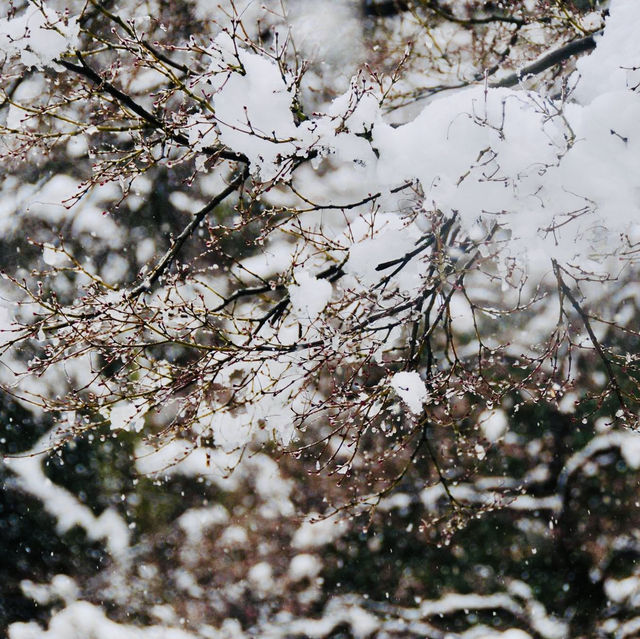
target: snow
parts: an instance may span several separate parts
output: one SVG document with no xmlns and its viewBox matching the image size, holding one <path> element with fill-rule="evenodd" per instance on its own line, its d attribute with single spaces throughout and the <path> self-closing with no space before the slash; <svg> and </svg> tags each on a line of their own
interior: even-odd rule
<svg viewBox="0 0 640 639">
<path fill-rule="evenodd" d="M 290 140 L 296 139 L 296 129 L 291 111 L 293 95 L 285 83 L 280 71 L 274 61 L 239 50 L 236 57 L 236 48 L 229 35 L 223 32 L 214 42 L 211 53 L 220 59 L 212 64 L 212 71 L 218 71 L 214 85 L 217 90 L 213 103 L 222 143 L 248 157 L 264 182 L 275 178 L 281 170 L 280 159 L 295 150 Z M 224 73 L 224 63 L 243 67 L 244 74 L 234 72 Z"/>
<path fill-rule="evenodd" d="M 597 97 L 607 93 L 625 91 L 638 85 L 640 81 L 640 71 L 637 67 L 638 57 L 638 45 L 635 27 L 640 16 L 640 11 L 637 3 L 627 0 L 612 0 L 609 13 L 605 20 L 604 34 L 597 36 L 596 54 L 583 57 L 577 62 L 577 71 L 581 77 L 572 96 L 583 104 L 591 102 Z"/>
<path fill-rule="evenodd" d="M 487 440 L 494 442 L 498 440 L 504 435 L 507 430 L 509 425 L 506 413 L 501 409 L 495 409 L 497 410 L 483 411 L 479 417 L 478 422 L 483 433 Z"/>
<path fill-rule="evenodd" d="M 281 516 L 290 516 L 294 514 L 295 509 L 291 500 L 291 495 L 294 489 L 294 482 L 281 476 L 279 464 L 265 454 L 255 454 L 249 463 L 251 475 L 254 479 L 255 488 L 256 492 L 264 502 L 260 509 L 261 516 L 267 519 L 274 519 Z"/>
<path fill-rule="evenodd" d="M 623 623 L 614 629 L 616 632 L 616 637 L 619 637 L 623 639 L 631 639 L 636 636 L 637 636 L 640 631 L 640 617 L 635 617 Z"/>
<path fill-rule="evenodd" d="M 247 576 L 254 588 L 260 592 L 266 593 L 273 589 L 274 583 L 272 566 L 266 562 L 259 562 L 251 567 Z"/>
<path fill-rule="evenodd" d="M 60 599 L 64 601 L 67 605 L 78 598 L 79 589 L 75 581 L 67 575 L 63 574 L 58 574 L 54 576 L 49 584 L 39 584 L 35 583 L 30 580 L 24 580 L 20 582 L 20 587 L 25 596 L 32 599 L 40 605 L 43 606 Z"/>
<path fill-rule="evenodd" d="M 428 392 L 424 383 L 417 372 L 400 372 L 394 374 L 391 380 L 390 385 L 413 414 L 418 415 L 422 412 L 423 404 L 428 401 Z"/>
<path fill-rule="evenodd" d="M 247 418 L 246 414 L 233 414 L 227 411 L 220 411 L 214 412 L 204 405 L 200 405 L 199 424 L 205 428 L 202 430 L 210 429 L 213 435 L 216 446 L 220 447 L 224 452 L 229 454 L 240 450 L 247 444 L 251 437 L 253 429 L 252 421 Z"/>
<path fill-rule="evenodd" d="M 556 513 L 562 512 L 563 502 L 561 495 L 554 495 L 539 497 L 535 497 L 525 494 L 512 497 L 498 490 L 488 490 L 488 486 L 483 486 L 480 479 L 475 485 L 467 483 L 460 483 L 449 487 L 450 494 L 460 502 L 464 502 L 520 511 L 534 511 L 546 510 Z M 420 493 L 420 499 L 427 511 L 437 512 L 440 501 L 449 497 L 441 483 L 423 489 Z M 505 483 L 505 479 L 501 478 L 500 482 Z"/>
<path fill-rule="evenodd" d="M 629 468 L 633 470 L 640 468 L 640 432 L 614 430 L 600 434 L 591 439 L 586 446 L 574 453 L 566 462 L 558 482 L 559 486 L 565 486 L 571 476 L 585 466 L 592 457 L 598 453 L 614 448 L 619 450 L 620 454 Z"/>
<path fill-rule="evenodd" d="M 193 443 L 186 440 L 174 439 L 159 447 L 141 444 L 137 449 L 135 463 L 137 471 L 145 475 L 164 477 L 170 477 L 174 475 L 181 475 L 189 477 L 207 477 L 224 489 L 232 490 L 237 483 L 233 475 L 229 476 L 229 470 L 237 463 L 238 459 L 228 455 L 220 450 L 203 446 L 195 448 Z"/>
<path fill-rule="evenodd" d="M 420 605 L 420 614 L 425 617 L 451 614 L 457 611 L 471 609 L 477 610 L 502 608 L 515 614 L 520 613 L 520 607 L 511 597 L 506 594 L 501 593 L 489 595 L 448 593 L 438 600 L 423 601 Z"/>
<path fill-rule="evenodd" d="M 223 142 L 248 156 L 264 182 L 289 178 L 287 162 L 313 149 L 336 162 L 336 183 L 360 184 L 362 196 L 418 179 L 425 192 L 424 214 L 437 209 L 449 215 L 455 211 L 465 230 L 471 231 L 481 219 L 489 228 L 496 221 L 512 235 L 504 252 L 531 268 L 554 257 L 564 261 L 589 255 L 589 267 L 599 268 L 597 259 L 611 251 L 621 232 L 631 229 L 640 211 L 640 197 L 632 179 L 640 158 L 640 136 L 634 135 L 640 116 L 640 98 L 630 89 L 632 80 L 614 80 L 621 66 L 632 66 L 640 51 L 636 40 L 628 32 L 639 9 L 634 3 L 613 2 L 605 33 L 593 54 L 583 59 L 576 95 L 589 94 L 591 99 L 564 105 L 530 91 L 473 87 L 431 101 L 414 120 L 396 128 L 387 124 L 372 94 L 357 95 L 356 85 L 334 100 L 326 115 L 318 115 L 296 128 L 291 115 L 292 93 L 274 62 L 243 50 L 237 54 L 247 73 L 221 73 L 218 92 L 213 99 Z M 384 212 L 364 237 L 357 230 L 357 224 L 348 230 L 355 238 L 345 269 L 366 288 L 380 281 L 381 274 L 374 267 L 387 259 L 401 258 L 414 247 L 421 232 L 399 215 Z M 413 260 L 396 278 L 398 290 L 410 290 L 421 284 L 420 260 Z M 218 41 L 218 67 L 232 55 L 229 45 Z M 600 87 L 603 76 L 610 78 L 606 91 L 588 93 L 590 84 Z M 373 139 L 369 145 L 360 134 L 369 129 Z M 625 47 L 615 46 L 624 37 Z"/>
<path fill-rule="evenodd" d="M 579 62 L 573 101 L 564 104 L 532 91 L 472 87 L 432 100 L 412 122 L 392 127 L 375 93 L 355 81 L 321 113 L 300 124 L 295 121 L 293 77 L 266 53 L 236 47 L 225 32 L 217 36 L 209 50 L 211 103 L 181 121 L 194 154 L 218 142 L 248 157 L 258 190 L 280 189 L 264 200 L 298 202 L 284 191 L 289 183 L 322 204 L 353 203 L 380 191 L 376 203 L 294 217 L 299 228 L 282 223 L 283 239 L 268 238 L 261 252 L 232 267 L 232 278 L 285 285 L 290 304 L 281 326 L 263 326 L 259 337 L 272 344 L 297 345 L 301 328 L 321 339 L 355 308 L 348 296 L 389 307 L 400 298 L 409 299 L 425 286 L 429 265 L 436 264 L 443 287 L 455 285 L 456 270 L 474 255 L 438 253 L 436 247 L 424 246 L 418 257 L 409 257 L 431 232 L 434 218 L 456 215 L 464 234 L 480 243 L 495 221 L 502 229 L 497 278 L 507 285 L 506 258 L 513 257 L 530 273 L 545 278 L 552 257 L 597 271 L 611 268 L 603 257 L 616 253 L 622 232 L 637 240 L 640 201 L 636 170 L 640 164 L 640 100 L 633 88 L 640 80 L 637 69 L 640 48 L 632 26 L 640 22 L 639 4 L 613 0 L 605 31 L 594 53 Z M 182 475 L 208 479 L 224 492 L 246 482 L 260 503 L 255 512 L 266 521 L 294 515 L 294 482 L 281 474 L 275 461 L 250 449 L 271 437 L 286 447 L 301 433 L 299 417 L 315 400 L 310 356 L 294 353 L 232 363 L 200 381 L 211 390 L 193 411 L 195 422 L 189 425 L 198 442 L 176 439 L 156 449 L 139 444 L 136 470 L 156 476 Z M 102 216 L 100 202 L 121 196 L 117 187 L 96 190 L 74 209 L 65 206 L 81 185 L 71 175 L 59 174 L 50 179 L 5 189 L 16 194 L 3 207 L 3 224 L 14 225 L 23 209 L 53 227 L 98 236 L 113 248 L 127 240 L 115 222 Z M 11 638 L 95 636 L 187 638 L 193 635 L 167 625 L 173 616 L 162 613 L 165 624 L 139 629 L 109 621 L 100 609 L 77 599 L 77 586 L 62 574 L 46 585 L 23 581 L 23 592 L 40 603 L 62 598 L 68 607 L 54 612 L 48 631 L 31 624 L 13 624 Z M 42 500 L 62 534 L 77 525 L 93 540 L 103 540 L 115 560 L 128 556 L 130 535 L 125 521 L 112 509 L 97 516 L 71 493 L 45 478 L 41 457 L 29 456 L 6 460 L 20 488 Z M 49 8 L 40 13 L 31 6 L 16 18 L 0 21 L 0 50 L 38 67 L 47 66 L 75 43 L 78 31 L 75 20 L 65 23 Z M 176 520 L 189 546 L 196 547 L 216 532 L 218 548 L 250 552 L 256 535 L 251 525 L 227 525 L 245 505 L 218 505 L 188 510 Z M 548 638 L 567 637 L 567 627 L 533 602 L 516 602 L 514 592 L 489 596 L 446 594 L 441 600 L 421 603 L 417 612 L 423 618 L 466 609 L 506 608 L 520 619 L 526 612 L 538 634 Z M 323 568 L 320 551 L 341 537 L 349 525 L 326 519 L 312 524 L 313 512 L 294 533 L 291 545 L 296 552 L 283 576 L 294 583 L 318 578 Z M 534 513 L 543 509 L 558 514 L 564 506 L 561 494 L 508 497 L 488 478 L 485 483 L 451 485 L 451 495 L 462 502 Z M 419 372 L 400 371 L 380 354 L 405 337 L 400 329 L 375 348 L 387 398 L 392 390 L 412 416 L 420 416 L 432 397 Z M 317 638 L 346 622 L 355 637 L 368 637 L 386 623 L 361 606 L 340 600 L 320 617 L 290 626 Z M 640 436 L 599 426 L 600 434 L 566 463 L 563 478 L 588 467 L 592 455 L 616 447 L 630 469 L 640 468 Z M 334 16 L 353 16 L 353 7 L 343 1 L 333 14 L 305 0 L 298 28 L 304 48 L 315 52 L 330 36 L 342 40 Z M 112 429 L 138 433 L 144 428 L 146 405 L 123 399 L 103 408 Z M 477 423 L 486 441 L 474 445 L 478 460 L 486 456 L 489 444 L 511 435 L 506 410 L 493 408 L 481 412 Z M 455 334 L 474 332 L 473 309 L 461 293 L 452 295 L 450 307 Z M 221 275 L 206 298 L 191 284 L 174 289 L 206 313 L 229 284 Z M 266 594 L 277 582 L 272 565 L 265 559 L 248 569 L 245 585 Z M 636 594 L 637 577 L 605 581 L 605 589 L 611 601 L 622 602 Z M 114 282 L 125 278 L 129 261 L 112 254 L 100 260 L 103 277 Z M 518 336 L 520 340 L 557 326 L 557 311 L 537 315 Z M 206 593 L 190 571 L 175 570 L 176 586 L 198 598 Z M 435 511 L 446 496 L 442 483 L 424 489 L 418 496 L 426 510 Z M 70 262 L 52 242 L 43 244 L 42 260 L 54 269 Z M 516 628 L 501 632 L 479 627 L 460 636 L 517 638 L 530 636 Z M 394 494 L 381 503 L 380 511 L 405 510 L 414 503 L 408 494 Z M 184 191 L 173 191 L 168 201 L 183 212 L 201 205 Z M 157 250 L 155 242 L 147 237 L 135 247 L 136 260 L 144 264 Z M 337 284 L 316 276 L 328 264 L 343 263 L 344 275 Z M 236 306 L 248 325 L 265 308 L 242 301 Z M 174 336 L 188 325 L 163 310 L 161 320 Z M 292 230 L 314 237 L 325 234 L 329 248 L 305 245 Z M 216 193 L 228 175 L 228 166 L 209 175 L 208 188 Z M 561 413 L 573 413 L 579 395 L 569 392 L 558 403 Z M 25 128 L 23 109 L 10 106 L 7 124 Z M 159 309 L 173 292 L 169 288 L 148 294 Z M 70 139 L 68 151 L 77 158 L 89 151 L 84 134 L 74 149 Z M 548 477 L 543 464 L 525 477 L 527 481 Z M 336 331 L 331 342 L 338 356 L 346 336 Z M 633 307 L 621 308 L 620 322 L 633 323 Z M 125 298 L 121 291 L 110 298 L 114 315 Z M 317 156 L 293 175 L 293 166 L 313 152 Z M 143 74 L 132 87 L 142 90 L 154 77 Z M 140 180 L 140 199 L 153 188 L 150 179 Z M 208 17 L 217 11 L 200 2 L 197 9 Z M 391 190 L 407 182 L 416 188 L 395 194 Z M 445 42 L 447 34 L 434 30 L 434 42 Z M 528 38 L 542 39 L 542 31 L 530 28 Z M 1 306 L 2 322 L 9 324 L 11 313 Z M 137 572 L 143 580 L 151 575 L 141 563 Z M 45 28 L 45 17 L 63 32 Z M 237 336 L 248 335 L 240 318 Z M 481 255 L 488 256 L 494 247 L 480 246 Z M 387 285 L 383 279 L 403 263 Z M 227 477 L 244 456 L 242 469 Z M 73 371 L 82 378 L 86 362 Z M 239 388 L 237 379 L 251 380 Z M 234 407 L 224 397 L 234 395 Z"/>
<path fill-rule="evenodd" d="M 210 114 L 205 113 L 193 114 L 188 120 L 186 128 L 190 146 L 196 150 L 200 150 L 215 145 L 218 140 L 218 133 L 215 126 L 215 122 L 209 118 Z"/>
<path fill-rule="evenodd" d="M 58 267 L 71 264 L 67 255 L 59 249 L 50 244 L 46 243 L 43 247 L 43 259 L 46 264 L 56 267 Z"/>
<path fill-rule="evenodd" d="M 325 545 L 331 544 L 343 534 L 347 528 L 347 523 L 344 519 L 328 518 L 320 519 L 319 513 L 310 513 L 295 533 L 292 540 L 292 545 L 295 549 L 304 550 L 320 548 Z"/>
<path fill-rule="evenodd" d="M 536 601 L 529 601 L 527 605 L 527 609 L 531 619 L 531 627 L 546 639 L 567 639 L 569 635 L 569 624 L 554 616 L 548 615 L 543 605 Z"/>
<path fill-rule="evenodd" d="M 359 61 L 363 56 L 363 49 L 361 19 L 356 5 L 348 0 L 333 0 L 330 11 L 315 0 L 298 0 L 289 4 L 288 23 L 296 47 L 307 60 L 332 67 L 339 76 L 345 76 L 349 80 L 348 74 L 354 72 Z"/>
<path fill-rule="evenodd" d="M 24 66 L 35 66 L 40 68 L 47 66 L 59 67 L 53 61 L 67 50 L 76 46 L 80 28 L 76 17 L 64 19 L 43 2 L 41 10 L 33 4 L 29 4 L 24 12 L 11 19 L 0 19 L 0 51 L 9 56 L 19 56 Z"/>
<path fill-rule="evenodd" d="M 296 126 L 292 112 L 294 98 L 293 79 L 270 57 L 236 46 L 228 33 L 219 33 L 207 51 L 211 58 L 206 89 L 212 94 L 210 107 L 190 116 L 185 129 L 195 150 L 220 142 L 249 158 L 253 172 L 265 185 L 290 179 L 294 163 L 313 151 L 332 160 L 335 185 L 360 185 L 361 197 L 418 179 L 425 193 L 424 211 L 413 223 L 394 212 L 381 212 L 374 228 L 363 235 L 356 230 L 345 269 L 367 289 L 385 276 L 374 268 L 385 260 L 401 258 L 416 246 L 422 221 L 435 209 L 456 214 L 467 232 L 477 227 L 479 220 L 489 227 L 496 222 L 512 235 L 503 256 L 517 259 L 531 268 L 553 257 L 566 261 L 588 254 L 594 268 L 599 268 L 597 260 L 612 251 L 612 243 L 635 223 L 640 212 L 640 192 L 633 186 L 636 167 L 640 161 L 640 136 L 635 134 L 640 116 L 640 97 L 629 89 L 638 84 L 632 68 L 640 52 L 632 27 L 639 11 L 637 3 L 614 1 L 595 52 L 579 60 L 580 79 L 573 94 L 579 101 L 564 105 L 530 91 L 473 87 L 432 100 L 414 120 L 396 128 L 386 122 L 376 96 L 355 82 L 322 113 Z M 329 295 L 328 282 L 317 283 L 317 297 L 310 295 L 312 273 L 306 273 L 290 286 L 294 311 L 312 319 L 321 314 Z M 420 286 L 424 269 L 420 259 L 413 259 L 396 275 L 394 285 L 403 292 Z M 20 30 L 22 21 L 42 14 L 30 9 L 20 17 L 3 23 L 5 29 Z M 95 215 L 88 207 L 76 221 L 77 228 L 87 230 L 95 224 Z M 387 199 L 389 207 L 396 207 L 402 196 Z M 46 35 L 70 42 L 52 30 L 45 30 Z M 370 130 L 371 143 L 362 135 Z M 329 176 L 323 178 L 325 194 Z M 318 22 L 315 36 L 323 29 Z M 57 215 L 47 206 L 47 215 Z M 65 29 L 72 31 L 72 20 Z"/>
<path fill-rule="evenodd" d="M 623 438 L 620 444 L 620 451 L 626 463 L 631 469 L 635 470 L 640 468 L 640 433 L 636 432 L 623 433 Z"/>
<path fill-rule="evenodd" d="M 189 509 L 179 517 L 178 523 L 186 535 L 187 543 L 195 545 L 201 542 L 206 530 L 214 526 L 225 524 L 229 521 L 229 513 L 221 504 L 216 504 L 208 507 Z"/>
<path fill-rule="evenodd" d="M 73 494 L 62 487 L 54 483 L 46 476 L 42 467 L 45 458 L 41 451 L 46 450 L 49 442 L 48 436 L 37 443 L 32 450 L 17 457 L 4 457 L 4 463 L 17 477 L 19 488 L 41 500 L 46 510 L 56 519 L 58 532 L 62 534 L 77 526 L 85 530 L 89 540 L 104 540 L 108 551 L 116 561 L 122 562 L 126 561 L 130 538 L 130 531 L 125 521 L 114 509 L 106 508 L 98 517 Z"/>
<path fill-rule="evenodd" d="M 72 233 L 76 236 L 84 232 L 92 237 L 99 237 L 109 248 L 119 248 L 124 240 L 122 232 L 115 221 L 109 216 L 103 215 L 105 202 L 117 200 L 121 197 L 121 190 L 116 184 L 110 183 L 95 187 L 79 202 L 74 203 L 82 191 L 82 181 L 64 173 L 56 173 L 50 179 L 34 184 L 12 178 L 5 182 L 4 187 L 8 195 L 1 208 L 0 221 L 0 230 L 10 234 L 20 227 L 19 218 L 25 212 L 50 224 L 54 228 L 60 229 L 70 224 Z"/>
<path fill-rule="evenodd" d="M 353 634 L 356 639 L 369 636 L 377 630 L 380 624 L 378 620 L 375 616 L 359 607 L 353 605 L 348 611 L 348 619 Z"/>
<path fill-rule="evenodd" d="M 131 402 L 122 400 L 104 409 L 103 413 L 110 422 L 112 430 L 127 430 L 133 432 L 140 432 L 144 426 L 144 416 L 145 410 L 144 405 L 138 406 Z"/>
<path fill-rule="evenodd" d="M 295 275 L 296 283 L 289 286 L 288 289 L 294 319 L 314 321 L 322 313 L 330 299 L 332 294 L 332 284 L 325 279 L 318 279 L 306 270 Z"/>
<path fill-rule="evenodd" d="M 218 543 L 221 547 L 226 549 L 231 548 L 242 548 L 247 546 L 249 539 L 246 531 L 243 527 L 236 525 L 226 527 L 218 541 Z"/>
<path fill-rule="evenodd" d="M 633 576 L 618 580 L 611 578 L 605 580 L 604 587 L 605 593 L 608 599 L 614 603 L 621 603 L 639 592 L 640 592 L 640 579 L 636 576 Z"/>
<path fill-rule="evenodd" d="M 376 270 L 377 265 L 401 258 L 416 248 L 416 243 L 422 234 L 416 224 L 408 224 L 397 214 L 378 214 L 371 220 L 360 218 L 348 228 L 348 232 L 355 240 L 350 247 L 348 260 L 344 267 L 345 273 L 353 275 L 363 288 L 370 289 L 378 284 L 387 271 L 380 272 Z M 424 266 L 419 260 L 413 259 L 393 278 L 393 284 L 401 291 L 414 291 L 421 285 Z"/>
<path fill-rule="evenodd" d="M 290 563 L 288 573 L 291 580 L 297 582 L 306 579 L 313 579 L 318 576 L 322 569 L 322 562 L 316 555 L 306 554 L 297 554 Z"/>
<path fill-rule="evenodd" d="M 155 241 L 151 238 L 145 238 L 139 242 L 136 247 L 136 259 L 139 264 L 146 264 L 155 255 L 156 251 L 156 246 Z"/>
<path fill-rule="evenodd" d="M 196 639 L 196 635 L 184 631 L 180 629 L 162 626 L 148 626 L 144 627 L 122 624 L 109 620 L 102 608 L 85 601 L 79 601 L 73 603 L 62 610 L 53 614 L 49 623 L 48 630 L 43 630 L 36 622 L 24 623 L 14 623 L 9 628 L 9 639 L 85 639 L 89 637 L 96 639 L 111 639 L 115 637 L 122 639 Z"/>
<path fill-rule="evenodd" d="M 286 629 L 274 627 L 271 633 L 264 635 L 274 639 L 299 634 L 315 639 L 319 639 L 328 636 L 336 626 L 344 623 L 348 624 L 355 639 L 363 639 L 370 636 L 379 629 L 381 624 L 377 617 L 356 604 L 351 602 L 346 598 L 335 597 L 327 606 L 322 616 L 318 619 L 301 619 L 290 622 Z"/>
</svg>

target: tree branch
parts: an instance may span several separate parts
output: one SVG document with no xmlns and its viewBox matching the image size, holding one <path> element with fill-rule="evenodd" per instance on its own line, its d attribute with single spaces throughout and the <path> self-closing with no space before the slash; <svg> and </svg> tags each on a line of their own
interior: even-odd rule
<svg viewBox="0 0 640 639">
<path fill-rule="evenodd" d="M 536 75 L 574 56 L 594 49 L 596 45 L 594 34 L 572 41 L 561 47 L 544 55 L 539 59 L 502 79 L 489 84 L 490 88 L 509 87 L 518 85 L 521 81 L 529 76 Z"/>
<path fill-rule="evenodd" d="M 561 268 L 554 258 L 552 262 L 555 275 L 560 289 L 562 293 L 569 301 L 580 317 L 587 332 L 593 346 L 604 365 L 609 379 L 609 384 L 617 398 L 620 406 L 625 413 L 627 412 L 626 404 L 616 376 L 610 361 L 595 334 L 592 328 L 589 317 L 564 281 L 561 272 Z"/>
<path fill-rule="evenodd" d="M 242 185 L 248 176 L 248 167 L 245 167 L 241 174 L 207 204 L 195 214 L 193 218 L 176 238 L 171 246 L 154 268 L 149 276 L 134 288 L 130 290 L 129 297 L 133 297 L 138 294 L 146 290 L 157 281 L 175 260 L 180 250 L 186 241 L 192 234 L 205 217 L 232 193 Z"/>
<path fill-rule="evenodd" d="M 61 59 L 56 61 L 68 70 L 83 76 L 95 84 L 102 91 L 110 95 L 123 105 L 132 111 L 155 129 L 162 131 L 173 140 L 185 146 L 190 146 L 188 138 L 182 134 L 167 131 L 163 122 L 125 93 L 103 78 L 92 68 L 85 61 L 80 51 L 75 52 L 82 65 L 75 64 L 67 60 Z M 248 163 L 248 158 L 243 154 L 238 153 L 219 147 L 203 148 L 203 152 L 231 161 Z"/>
</svg>

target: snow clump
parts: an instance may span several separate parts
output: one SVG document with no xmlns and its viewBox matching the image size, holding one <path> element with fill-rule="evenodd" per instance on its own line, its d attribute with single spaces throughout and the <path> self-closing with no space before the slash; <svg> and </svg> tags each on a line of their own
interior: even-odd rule
<svg viewBox="0 0 640 639">
<path fill-rule="evenodd" d="M 417 372 L 398 372 L 391 378 L 391 385 L 397 394 L 407 406 L 411 412 L 417 415 L 421 413 L 423 404 L 427 401 L 429 396 L 425 384 Z"/>
<path fill-rule="evenodd" d="M 43 3 L 41 8 L 29 3 L 25 11 L 12 19 L 0 19 L 0 51 L 10 57 L 20 57 L 21 62 L 26 66 L 34 66 L 40 68 L 47 66 L 60 67 L 53 61 L 67 50 L 76 46 L 80 28 L 76 17 L 70 18 L 63 18 L 55 11 L 49 8 Z"/>
</svg>

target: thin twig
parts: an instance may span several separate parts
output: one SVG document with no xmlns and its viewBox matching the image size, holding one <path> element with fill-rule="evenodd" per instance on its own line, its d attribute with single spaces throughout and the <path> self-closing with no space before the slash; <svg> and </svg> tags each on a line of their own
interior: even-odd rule
<svg viewBox="0 0 640 639">
<path fill-rule="evenodd" d="M 607 373 L 609 380 L 609 384 L 617 398 L 621 408 L 625 413 L 627 412 L 626 403 L 610 360 L 604 351 L 592 328 L 589 316 L 582 307 L 570 289 L 565 283 L 561 273 L 562 269 L 554 258 L 552 262 L 555 275 L 560 289 L 562 293 L 569 301 L 580 317 L 587 332 L 594 348 L 602 361 Z"/>
</svg>

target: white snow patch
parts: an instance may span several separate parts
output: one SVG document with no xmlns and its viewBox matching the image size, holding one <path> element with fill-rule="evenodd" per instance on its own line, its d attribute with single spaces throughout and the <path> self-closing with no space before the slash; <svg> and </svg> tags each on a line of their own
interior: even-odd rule
<svg viewBox="0 0 640 639">
<path fill-rule="evenodd" d="M 60 249 L 57 248 L 50 244 L 46 243 L 43 247 L 43 259 L 46 264 L 55 267 L 60 267 L 66 265 L 70 265 L 69 257 Z"/>
<path fill-rule="evenodd" d="M 79 33 L 79 25 L 76 17 L 64 19 L 56 12 L 42 3 L 41 9 L 30 3 L 23 13 L 11 19 L 0 19 L 0 51 L 10 56 L 20 56 L 22 63 L 28 66 L 50 66 L 59 67 L 54 62 L 63 52 L 76 46 Z"/>
<path fill-rule="evenodd" d="M 76 526 L 84 529 L 90 540 L 105 540 L 108 552 L 118 561 L 125 561 L 130 539 L 130 531 L 125 521 L 112 509 L 105 509 L 99 516 L 95 516 L 90 508 L 81 503 L 74 495 L 62 487 L 53 483 L 45 474 L 41 465 L 46 457 L 39 451 L 46 450 L 50 439 L 46 436 L 34 446 L 33 451 L 19 457 L 4 457 L 4 463 L 16 476 L 21 489 L 42 501 L 45 510 L 57 520 L 57 530 L 61 535 Z"/>
<path fill-rule="evenodd" d="M 303 553 L 295 556 L 291 561 L 288 572 L 289 576 L 292 581 L 297 582 L 307 578 L 311 580 L 318 576 L 322 569 L 322 561 L 315 555 Z"/>
<path fill-rule="evenodd" d="M 390 383 L 392 387 L 398 395 L 407 406 L 411 412 L 417 415 L 421 413 L 423 404 L 427 401 L 429 396 L 425 384 L 420 377 L 418 373 L 402 371 L 395 374 L 392 378 Z"/>
<path fill-rule="evenodd" d="M 288 290 L 291 303 L 292 313 L 296 319 L 314 321 L 322 312 L 331 298 L 332 292 L 332 287 L 330 282 L 325 279 L 318 279 L 306 270 L 296 274 L 296 279 L 297 283 L 289 286 Z"/>
<path fill-rule="evenodd" d="M 8 631 L 9 639 L 86 639 L 90 637 L 94 639 L 112 639 L 116 637 L 120 639 L 197 639 L 195 635 L 176 628 L 155 625 L 143 627 L 117 623 L 108 619 L 104 610 L 100 607 L 84 601 L 77 601 L 62 610 L 53 614 L 49 623 L 49 628 L 45 631 L 37 622 L 21 623 L 15 623 L 10 626 Z"/>
<path fill-rule="evenodd" d="M 125 400 L 121 400 L 102 411 L 105 417 L 110 420 L 111 430 L 127 430 L 133 432 L 140 432 L 144 426 L 144 421 L 145 407 L 141 406 L 137 406 L 133 403 Z"/>
<path fill-rule="evenodd" d="M 59 574 L 54 576 L 49 584 L 39 584 L 35 583 L 30 580 L 24 580 L 20 582 L 20 587 L 25 596 L 31 598 L 40 605 L 46 605 L 58 599 L 62 600 L 67 604 L 77 599 L 78 595 L 78 587 L 75 581 L 67 575 L 63 574 Z"/>
<path fill-rule="evenodd" d="M 245 547 L 248 542 L 248 536 L 246 531 L 242 526 L 234 525 L 225 529 L 218 541 L 219 545 L 224 548 L 236 548 Z"/>
<path fill-rule="evenodd" d="M 201 542 L 207 529 L 217 525 L 227 524 L 229 517 L 229 513 L 221 504 L 216 504 L 212 506 L 200 508 L 192 508 L 183 513 L 178 520 L 179 525 L 185 533 L 189 544 L 196 545 Z"/>
<path fill-rule="evenodd" d="M 274 585 L 272 566 L 266 562 L 260 562 L 251 567 L 247 576 L 250 583 L 255 589 L 262 593 L 266 593 L 272 590 Z"/>
<path fill-rule="evenodd" d="M 479 417 L 478 421 L 485 438 L 491 442 L 495 442 L 501 438 L 506 432 L 509 426 L 507 416 L 504 410 L 500 409 L 490 411 L 486 410 Z"/>
<path fill-rule="evenodd" d="M 624 579 L 618 580 L 612 578 L 605 580 L 604 587 L 605 593 L 608 599 L 615 603 L 621 603 L 629 598 L 640 590 L 640 579 L 636 576 L 632 576 Z"/>
<path fill-rule="evenodd" d="M 310 513 L 307 518 L 301 525 L 295 533 L 292 540 L 292 546 L 297 549 L 312 549 L 319 548 L 334 542 L 344 534 L 348 528 L 347 522 L 343 519 L 327 518 L 323 519 L 319 519 L 320 515 L 316 513 Z"/>
</svg>

